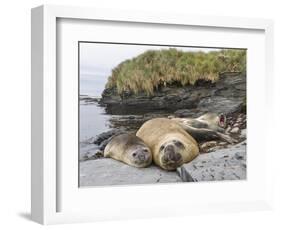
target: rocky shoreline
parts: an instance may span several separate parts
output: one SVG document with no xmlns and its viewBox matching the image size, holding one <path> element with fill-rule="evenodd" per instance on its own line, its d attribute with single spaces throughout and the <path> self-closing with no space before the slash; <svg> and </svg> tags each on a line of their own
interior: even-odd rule
<svg viewBox="0 0 281 230">
<path fill-rule="evenodd" d="M 86 145 L 80 149 L 85 150 L 88 152 L 80 162 L 80 186 L 94 186 L 133 184 L 146 184 L 157 183 L 180 182 L 216 181 L 225 180 L 246 179 L 246 114 L 240 113 L 236 113 L 232 116 L 227 117 L 227 126 L 225 132 L 236 140 L 236 144 L 231 144 L 218 140 L 199 143 L 200 154 L 195 160 L 183 165 L 173 172 L 166 171 L 154 165 L 147 168 L 139 169 L 114 160 L 103 157 L 103 150 L 111 138 L 116 135 L 126 132 L 124 129 L 114 129 L 97 136 L 88 140 L 88 143 L 80 143 L 80 145 Z"/>
<path fill-rule="evenodd" d="M 96 136 L 80 142 L 80 186 L 93 186 L 129 184 L 136 184 L 196 181 L 246 179 L 246 124 L 247 120 L 246 113 L 246 76 L 239 74 L 225 74 L 215 83 L 201 80 L 192 86 L 180 87 L 176 85 L 169 85 L 165 88 L 161 88 L 152 96 L 148 96 L 142 93 L 135 95 L 129 93 L 121 95 L 116 94 L 116 89 L 107 89 L 104 91 L 101 99 L 93 98 L 85 95 L 79 99 L 84 103 L 89 104 L 94 103 L 104 107 L 107 114 L 111 114 L 110 121 L 110 129 Z M 146 121 L 156 117 L 197 117 L 207 112 L 224 113 L 227 119 L 226 123 L 225 134 L 235 139 L 235 143 L 230 144 L 220 140 L 215 140 L 199 143 L 200 155 L 193 161 L 180 167 L 174 172 L 165 171 L 154 165 L 147 168 L 139 169 L 129 166 L 111 159 L 103 158 L 103 151 L 106 145 L 113 136 L 126 132 L 130 132 L 135 133 L 140 126 Z"/>
<path fill-rule="evenodd" d="M 113 124 L 110 130 L 102 133 L 95 137 L 86 140 L 80 143 L 80 161 L 93 160 L 98 159 L 103 157 L 103 151 L 105 147 L 112 137 L 120 134 L 128 132 L 135 133 L 142 124 L 146 121 L 156 117 L 166 117 L 169 115 L 157 114 L 156 114 L 142 116 L 138 115 L 122 116 L 116 116 L 112 118 L 111 123 Z M 228 115 L 226 120 L 227 125 L 225 129 L 225 133 L 234 139 L 238 143 L 246 140 L 246 125 L 247 119 L 246 114 L 238 112 L 233 113 Z M 229 147 L 231 144 L 228 143 L 221 140 L 214 140 L 206 142 L 198 143 L 199 145 L 200 153 L 208 153 L 217 150 Z M 177 117 L 177 112 L 172 115 Z"/>
<path fill-rule="evenodd" d="M 143 184 L 178 182 L 193 182 L 208 181 L 231 180 L 246 180 L 246 140 L 240 143 L 224 149 L 216 150 L 207 154 L 200 154 L 197 158 L 190 162 L 181 166 L 175 171 L 166 171 L 154 165 L 152 165 L 146 168 L 136 168 L 109 158 L 102 158 L 80 162 L 80 186 L 93 186 L 116 185 Z"/>
</svg>

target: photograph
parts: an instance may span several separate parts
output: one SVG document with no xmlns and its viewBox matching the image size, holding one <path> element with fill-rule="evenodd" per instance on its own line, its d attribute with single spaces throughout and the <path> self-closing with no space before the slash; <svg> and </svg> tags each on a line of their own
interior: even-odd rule
<svg viewBox="0 0 281 230">
<path fill-rule="evenodd" d="M 137 185 L 168 183 L 201 182 L 247 180 L 247 86 L 247 49 L 226 47 L 199 47 L 192 44 L 188 46 L 184 45 L 117 43 L 86 41 L 79 41 L 77 45 L 78 53 L 78 85 L 79 89 L 78 134 L 79 149 L 78 154 L 79 175 L 78 181 L 79 187 Z"/>
</svg>

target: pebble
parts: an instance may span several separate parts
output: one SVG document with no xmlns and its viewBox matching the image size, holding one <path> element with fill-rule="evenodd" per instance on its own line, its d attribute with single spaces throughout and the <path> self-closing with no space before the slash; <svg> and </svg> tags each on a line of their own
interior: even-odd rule
<svg viewBox="0 0 281 230">
<path fill-rule="evenodd" d="M 238 127 L 234 127 L 230 132 L 230 133 L 235 134 L 239 133 L 239 128 Z"/>
<path fill-rule="evenodd" d="M 242 121 L 242 117 L 240 117 L 237 119 L 237 123 L 238 121 L 239 123 Z"/>
<path fill-rule="evenodd" d="M 217 142 L 215 141 L 210 141 L 206 142 L 200 145 L 199 147 L 201 152 L 207 152 L 213 147 L 217 146 Z"/>
<path fill-rule="evenodd" d="M 248 130 L 245 129 L 241 130 L 241 138 L 246 138 L 247 131 Z"/>
</svg>

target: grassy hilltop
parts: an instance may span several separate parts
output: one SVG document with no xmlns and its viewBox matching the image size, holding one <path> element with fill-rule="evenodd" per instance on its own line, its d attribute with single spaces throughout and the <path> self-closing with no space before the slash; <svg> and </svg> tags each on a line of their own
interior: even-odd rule
<svg viewBox="0 0 281 230">
<path fill-rule="evenodd" d="M 149 50 L 132 59 L 124 61 L 112 70 L 112 73 L 107 82 L 106 88 L 117 88 L 118 93 L 121 94 L 127 91 L 135 93 L 144 92 L 149 95 L 153 95 L 154 91 L 163 85 L 172 84 L 178 84 L 182 86 L 190 84 L 192 85 L 199 79 L 211 80 L 212 82 L 216 81 L 221 73 L 228 72 L 246 72 L 246 51 L 242 50 L 226 49 L 218 51 L 212 51 L 207 53 L 203 52 L 185 52 L 172 48 L 174 49 L 153 50 Z"/>
</svg>

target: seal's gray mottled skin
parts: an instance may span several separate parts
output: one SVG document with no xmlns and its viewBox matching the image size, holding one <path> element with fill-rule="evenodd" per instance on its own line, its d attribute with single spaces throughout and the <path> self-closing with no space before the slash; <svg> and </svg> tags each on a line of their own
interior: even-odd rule
<svg viewBox="0 0 281 230">
<path fill-rule="evenodd" d="M 114 159 L 125 163 L 132 166 L 139 167 L 146 167 L 150 165 L 152 161 L 152 155 L 150 150 L 148 146 L 138 137 L 132 134 L 128 134 L 127 133 L 119 135 L 118 135 L 112 138 L 106 146 L 104 150 L 104 157 L 109 157 Z"/>
<path fill-rule="evenodd" d="M 235 143 L 235 140 L 229 136 L 222 133 L 225 131 L 226 123 L 226 116 L 222 114 L 211 113 L 207 113 L 197 118 L 172 118 L 170 119 L 176 122 L 198 142 L 220 139 L 229 143 Z"/>
</svg>

